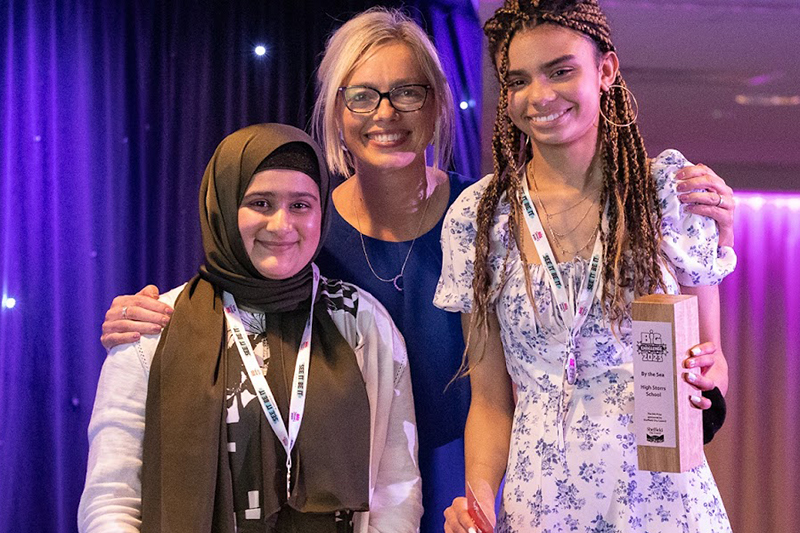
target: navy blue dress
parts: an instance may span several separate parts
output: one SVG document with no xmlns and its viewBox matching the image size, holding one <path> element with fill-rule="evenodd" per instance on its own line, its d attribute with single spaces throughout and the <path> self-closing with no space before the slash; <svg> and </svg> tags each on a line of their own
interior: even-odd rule
<svg viewBox="0 0 800 533">
<path fill-rule="evenodd" d="M 444 527 L 443 511 L 456 497 L 464 494 L 463 434 L 469 405 L 470 392 L 468 379 L 462 378 L 447 386 L 461 365 L 464 346 L 459 314 L 443 311 L 433 306 L 433 298 L 442 267 L 442 253 L 440 237 L 444 216 L 430 231 L 418 237 L 405 268 L 402 293 L 393 284 L 380 281 L 374 275 L 366 262 L 358 232 L 333 209 L 328 236 L 316 261 L 323 275 L 355 284 L 373 294 L 386 308 L 405 339 L 409 358 L 419 437 L 419 455 L 425 513 L 422 519 L 421 533 L 440 533 Z M 412 241 L 388 242 L 364 236 L 367 253 L 375 272 L 384 279 L 390 279 L 399 273 Z M 448 208 L 472 181 L 455 173 L 449 173 L 450 191 Z"/>
</svg>

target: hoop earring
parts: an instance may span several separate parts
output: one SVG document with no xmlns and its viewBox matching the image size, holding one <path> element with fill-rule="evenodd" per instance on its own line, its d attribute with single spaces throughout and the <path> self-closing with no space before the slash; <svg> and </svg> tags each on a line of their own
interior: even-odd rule
<svg viewBox="0 0 800 533">
<path fill-rule="evenodd" d="M 615 127 L 627 127 L 635 123 L 638 117 L 639 109 L 638 103 L 632 91 L 625 86 L 618 84 L 609 86 L 609 92 L 613 87 L 618 87 L 624 90 L 629 94 L 635 109 L 634 115 L 632 120 L 627 123 L 623 124 L 619 124 L 612 121 L 607 118 L 604 114 L 602 110 L 602 106 L 600 107 L 599 112 L 602 118 L 609 124 Z"/>
</svg>

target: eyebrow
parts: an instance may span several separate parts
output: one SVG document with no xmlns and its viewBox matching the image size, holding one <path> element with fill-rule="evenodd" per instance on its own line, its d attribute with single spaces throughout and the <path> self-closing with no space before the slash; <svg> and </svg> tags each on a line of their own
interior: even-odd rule
<svg viewBox="0 0 800 533">
<path fill-rule="evenodd" d="M 558 64 L 563 62 L 567 62 L 571 60 L 574 60 L 576 56 L 573 54 L 566 54 L 548 62 L 541 66 L 545 69 L 550 68 Z"/>
<path fill-rule="evenodd" d="M 306 198 L 313 200 L 319 200 L 318 196 L 312 193 L 300 191 L 298 192 L 292 192 L 284 195 L 291 199 Z M 248 198 L 256 196 L 265 197 L 274 197 L 278 196 L 275 192 L 271 191 L 254 191 L 246 194 L 244 198 Z M 281 196 L 284 196 L 282 193 Z"/>
<path fill-rule="evenodd" d="M 546 70 L 555 66 L 561 63 L 570 61 L 575 59 L 576 56 L 573 54 L 566 54 L 545 63 L 539 68 L 542 70 Z M 525 74 L 525 70 L 512 70 L 508 72 L 508 76 L 516 76 Z"/>
<path fill-rule="evenodd" d="M 408 85 L 430 85 L 426 81 L 410 78 L 402 78 L 404 79 L 394 80 L 390 85 L 390 90 L 397 87 Z M 368 87 L 373 89 L 378 90 L 375 86 L 368 83 L 350 83 L 347 87 L 353 86 Z"/>
</svg>

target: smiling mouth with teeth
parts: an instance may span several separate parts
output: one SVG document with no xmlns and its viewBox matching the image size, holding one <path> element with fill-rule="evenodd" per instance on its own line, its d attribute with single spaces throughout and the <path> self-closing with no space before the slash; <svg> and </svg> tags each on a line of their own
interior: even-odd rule
<svg viewBox="0 0 800 533">
<path fill-rule="evenodd" d="M 565 114 L 569 110 L 564 110 L 545 116 L 533 116 L 529 117 L 529 121 L 540 123 L 553 121 Z"/>
<path fill-rule="evenodd" d="M 389 143 L 398 141 L 403 138 L 404 134 L 400 133 L 374 133 L 367 136 L 372 140 L 382 143 Z"/>
</svg>

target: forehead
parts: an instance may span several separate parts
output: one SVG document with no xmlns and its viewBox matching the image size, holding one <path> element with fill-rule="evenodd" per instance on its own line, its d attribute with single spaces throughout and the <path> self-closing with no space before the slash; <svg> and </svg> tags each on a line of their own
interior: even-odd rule
<svg viewBox="0 0 800 533">
<path fill-rule="evenodd" d="M 547 63 L 564 56 L 574 56 L 577 61 L 591 60 L 595 61 L 597 54 L 597 50 L 591 38 L 579 32 L 553 24 L 542 24 L 530 29 L 522 29 L 516 33 L 509 44 L 508 57 L 510 71 L 522 68 L 536 68 Z"/>
<path fill-rule="evenodd" d="M 369 85 L 388 89 L 391 86 L 404 83 L 427 83 L 428 81 L 415 54 L 409 45 L 401 41 L 391 41 L 370 51 L 351 72 L 346 81 L 345 85 Z"/>
<path fill-rule="evenodd" d="M 253 177 L 245 193 L 250 194 L 257 193 L 261 194 L 284 195 L 306 195 L 310 194 L 315 197 L 319 198 L 319 188 L 316 182 L 306 174 L 297 170 L 285 169 L 270 169 L 256 173 Z"/>
</svg>

